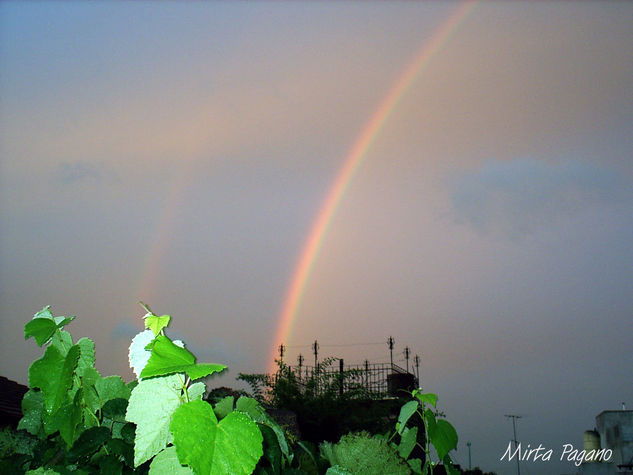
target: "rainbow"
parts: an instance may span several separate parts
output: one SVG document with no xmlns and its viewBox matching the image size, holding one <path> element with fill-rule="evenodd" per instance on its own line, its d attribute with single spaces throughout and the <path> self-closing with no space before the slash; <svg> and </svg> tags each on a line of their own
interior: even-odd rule
<svg viewBox="0 0 633 475">
<path fill-rule="evenodd" d="M 175 220 L 186 196 L 186 191 L 195 176 L 197 169 L 194 162 L 182 164 L 168 189 L 164 207 L 159 214 L 153 233 L 150 237 L 150 246 L 141 269 L 141 276 L 136 295 L 139 300 L 146 302 L 151 306 L 156 297 L 155 292 L 159 286 L 158 281 L 163 272 L 164 257 L 167 253 L 173 234 Z M 163 189 L 157 192 L 164 193 Z"/>
<path fill-rule="evenodd" d="M 343 162 L 309 232 L 285 295 L 272 347 L 273 351 L 270 358 L 269 373 L 276 370 L 275 359 L 278 345 L 288 340 L 312 270 L 329 227 L 344 195 L 355 174 L 363 162 L 379 134 L 400 102 L 420 75 L 429 65 L 434 57 L 448 42 L 476 5 L 476 1 L 467 1 L 459 6 L 437 29 L 429 39 L 423 43 L 418 53 L 399 76 L 360 133 Z"/>
</svg>

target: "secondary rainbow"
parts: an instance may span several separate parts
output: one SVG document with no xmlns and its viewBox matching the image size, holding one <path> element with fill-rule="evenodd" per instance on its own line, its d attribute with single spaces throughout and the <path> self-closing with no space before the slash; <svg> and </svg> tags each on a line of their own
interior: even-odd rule
<svg viewBox="0 0 633 475">
<path fill-rule="evenodd" d="M 464 3 L 443 22 L 429 39 L 423 43 L 421 48 L 397 79 L 366 124 L 352 146 L 336 176 L 332 185 L 312 225 L 307 239 L 304 244 L 296 267 L 286 291 L 272 347 L 273 351 L 270 358 L 269 373 L 276 370 L 275 359 L 278 345 L 285 342 L 290 338 L 293 325 L 312 270 L 329 227 L 342 199 L 354 175 L 363 162 L 375 140 L 399 103 L 419 76 L 429 65 L 434 57 L 450 39 L 475 6 L 476 1 L 469 1 Z"/>
</svg>

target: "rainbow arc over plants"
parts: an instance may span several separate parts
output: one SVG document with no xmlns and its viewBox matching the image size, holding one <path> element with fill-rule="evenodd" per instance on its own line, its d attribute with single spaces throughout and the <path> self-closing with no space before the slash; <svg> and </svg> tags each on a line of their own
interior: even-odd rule
<svg viewBox="0 0 633 475">
<path fill-rule="evenodd" d="M 356 173 L 365 161 L 369 151 L 397 107 L 415 82 L 429 66 L 437 55 L 447 44 L 475 7 L 477 1 L 468 1 L 463 3 L 446 19 L 442 22 L 429 39 L 424 42 L 413 59 L 398 76 L 362 129 L 345 157 L 311 226 L 310 231 L 304 243 L 285 294 L 274 338 L 268 371 L 272 373 L 276 370 L 275 359 L 279 345 L 291 339 L 293 326 L 296 321 L 303 297 L 316 261 L 331 224 L 340 204 Z"/>
<path fill-rule="evenodd" d="M 411 61 L 406 66 L 393 83 L 357 136 L 347 154 L 343 158 L 342 163 L 311 226 L 310 231 L 301 249 L 295 268 L 285 292 L 271 347 L 269 373 L 276 370 L 275 359 L 279 345 L 288 342 L 292 335 L 293 326 L 297 319 L 303 296 L 309 282 L 309 278 L 334 217 L 345 194 L 356 173 L 367 157 L 368 153 L 398 106 L 416 81 L 426 71 L 440 51 L 447 45 L 473 10 L 479 0 L 467 0 L 458 5 L 454 10 L 421 45 Z M 180 174 L 176 176 L 170 189 L 154 233 L 153 238 L 142 268 L 137 296 L 143 301 L 152 302 L 154 291 L 159 285 L 161 263 L 170 242 L 175 219 L 185 200 L 186 190 L 196 173 L 195 164 L 190 163 L 180 169 Z"/>
</svg>

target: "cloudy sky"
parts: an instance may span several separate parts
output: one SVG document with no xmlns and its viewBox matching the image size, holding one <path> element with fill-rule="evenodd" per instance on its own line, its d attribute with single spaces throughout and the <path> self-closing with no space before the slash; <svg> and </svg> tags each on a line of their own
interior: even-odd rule
<svg viewBox="0 0 633 475">
<path fill-rule="evenodd" d="M 211 384 L 232 385 L 238 372 L 263 372 L 268 368 L 286 295 L 313 224 L 353 146 L 405 70 L 463 8 L 460 3 L 120 2 L 1 2 L 0 15 L 0 374 L 25 384 L 29 363 L 41 353 L 33 341 L 23 342 L 23 324 L 46 304 L 57 314 L 78 315 L 69 330 L 95 339 L 99 370 L 131 377 L 126 351 L 130 339 L 142 326 L 140 300 L 173 317 L 172 334 L 185 340 L 198 359 L 228 364 L 229 374 Z M 389 361 L 387 336 L 396 339 L 395 360 L 403 366 L 405 345 L 421 357 L 422 387 L 439 394 L 440 405 L 461 435 L 456 461 L 468 465 L 467 441 L 471 441 L 473 465 L 507 474 L 515 467 L 499 461 L 513 433 L 505 414 L 521 414 L 517 432 L 521 442 L 553 448 L 557 459 L 565 442 L 581 446 L 583 430 L 592 428 L 598 412 L 633 404 L 633 156 L 633 2 L 480 2 L 459 18 L 402 96 L 353 174 L 325 233 L 287 337 L 287 360 L 311 355 L 309 345 L 317 338 L 323 356 L 343 357 L 349 363 Z M 571 462 L 524 465 L 524 474 L 574 472 Z"/>
</svg>

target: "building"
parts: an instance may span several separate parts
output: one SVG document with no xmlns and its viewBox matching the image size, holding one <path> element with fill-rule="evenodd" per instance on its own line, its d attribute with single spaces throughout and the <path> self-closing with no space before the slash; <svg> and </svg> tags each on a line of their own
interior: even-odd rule
<svg viewBox="0 0 633 475">
<path fill-rule="evenodd" d="M 596 428 L 590 431 L 586 431 L 583 437 L 583 448 L 585 452 L 585 459 L 579 467 L 579 474 L 584 475 L 633 475 L 633 411 L 624 409 L 620 410 L 602 411 L 596 418 Z M 591 454 L 602 454 L 597 460 L 588 460 Z"/>
</svg>

